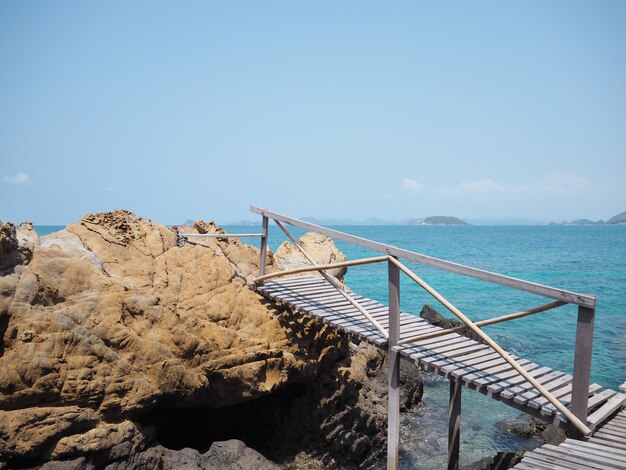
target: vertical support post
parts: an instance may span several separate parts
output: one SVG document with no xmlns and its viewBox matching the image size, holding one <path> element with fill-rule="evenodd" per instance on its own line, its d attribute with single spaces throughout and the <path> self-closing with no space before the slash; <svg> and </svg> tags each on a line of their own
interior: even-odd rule
<svg viewBox="0 0 626 470">
<path fill-rule="evenodd" d="M 259 269 L 260 275 L 265 275 L 266 261 L 267 246 L 268 226 L 268 217 L 264 216 L 262 218 L 262 232 L 261 241 L 260 256 Z"/>
<path fill-rule="evenodd" d="M 388 438 L 387 461 L 387 470 L 397 470 L 399 466 L 399 443 L 400 421 L 400 356 L 396 349 L 400 334 L 400 273 L 399 268 L 394 264 L 388 261 L 388 297 L 389 327 L 388 350 Z"/>
<path fill-rule="evenodd" d="M 573 378 L 571 409 L 572 413 L 584 423 L 587 424 L 588 401 L 592 356 L 593 335 L 595 314 L 595 309 L 579 306 L 578 311 Z M 578 431 L 576 437 L 582 437 Z"/>
<path fill-rule="evenodd" d="M 462 387 L 460 382 L 451 379 L 450 382 L 449 409 L 449 416 L 448 455 L 448 470 L 459 470 L 460 439 L 461 411 L 461 405 Z"/>
</svg>

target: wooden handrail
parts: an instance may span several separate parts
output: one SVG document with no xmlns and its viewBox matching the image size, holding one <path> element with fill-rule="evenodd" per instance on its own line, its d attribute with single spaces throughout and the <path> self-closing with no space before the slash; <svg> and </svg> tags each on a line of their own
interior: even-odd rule
<svg viewBox="0 0 626 470">
<path fill-rule="evenodd" d="M 406 274 L 462 321 L 465 325 L 447 331 L 437 332 L 437 336 L 469 329 L 480 337 L 568 419 L 571 425 L 584 435 L 590 434 L 591 430 L 578 416 L 585 420 L 587 412 L 587 392 L 589 379 L 591 358 L 591 339 L 588 334 L 593 328 L 593 320 L 596 301 L 595 296 L 573 292 L 518 279 L 440 259 L 344 233 L 253 206 L 250 206 L 250 211 L 262 215 L 264 223 L 271 217 L 312 264 L 317 264 L 303 249 L 281 222 L 383 253 L 387 256 L 352 262 L 346 262 L 345 266 L 381 261 L 387 259 Z M 579 309 L 574 370 L 574 380 L 571 405 L 574 413 L 568 409 L 512 358 L 479 327 L 513 319 L 554 308 L 567 303 L 578 305 Z M 466 316 L 404 265 L 396 258 L 402 258 L 429 266 L 485 281 L 557 300 L 544 306 L 475 323 Z M 313 267 L 299 272 L 316 270 L 369 320 L 388 341 L 390 336 L 374 318 L 344 291 L 338 280 L 324 272 L 323 268 L 343 267 L 341 263 Z M 403 340 L 400 344 L 426 339 L 426 335 Z M 260 265 L 261 275 L 254 282 L 259 282 L 266 278 L 279 276 L 263 276 L 263 259 Z M 262 234 L 262 255 L 267 236 Z M 393 350 L 399 347 L 391 345 Z M 287 271 L 279 274 L 286 275 Z"/>
<path fill-rule="evenodd" d="M 229 234 L 208 233 L 206 234 L 186 233 L 184 234 L 179 234 L 180 237 L 188 237 L 221 238 L 242 238 L 261 237 L 264 235 L 260 233 Z"/>
<path fill-rule="evenodd" d="M 577 417 L 536 380 L 531 374 L 522 367 L 504 350 L 465 315 L 430 286 L 399 261 L 393 257 L 389 257 L 389 260 L 396 265 L 427 292 L 436 299 L 464 323 L 488 345 L 506 361 L 542 395 L 551 403 L 581 432 L 585 435 L 589 435 L 592 431 Z"/>
<path fill-rule="evenodd" d="M 271 273 L 254 278 L 253 281 L 255 284 L 272 278 L 281 277 L 288 275 L 303 273 L 307 272 L 325 270 L 346 267 L 369 264 L 381 262 L 385 262 L 389 259 L 386 255 L 379 257 L 375 257 L 349 261 L 324 264 L 317 264 L 309 266 L 304 266 L 281 271 Z"/>
<path fill-rule="evenodd" d="M 591 295 L 573 292 L 539 284 L 483 270 L 441 259 L 436 258 L 367 239 L 317 225 L 254 206 L 250 206 L 250 211 L 257 214 L 307 230 L 325 235 L 334 239 L 341 240 L 382 253 L 415 262 L 496 284 L 558 300 L 590 308 L 595 308 L 596 298 Z"/>
<path fill-rule="evenodd" d="M 389 334 L 375 318 L 353 298 L 347 293 L 345 291 L 337 279 L 326 273 L 306 251 L 280 221 L 275 220 L 276 223 L 285 234 L 294 244 L 303 255 L 315 268 L 329 284 L 330 284 L 349 302 L 379 331 L 387 341 L 389 338 Z"/>
<path fill-rule="evenodd" d="M 567 304 L 566 302 L 560 301 L 556 301 L 535 308 L 519 312 L 513 313 L 476 322 L 475 323 L 476 327 L 481 327 L 499 323 L 519 318 L 553 309 Z M 468 329 L 468 325 L 461 325 L 459 326 L 425 334 L 419 335 L 404 339 L 398 342 L 398 345 L 421 341 L 454 333 L 458 333 Z"/>
</svg>

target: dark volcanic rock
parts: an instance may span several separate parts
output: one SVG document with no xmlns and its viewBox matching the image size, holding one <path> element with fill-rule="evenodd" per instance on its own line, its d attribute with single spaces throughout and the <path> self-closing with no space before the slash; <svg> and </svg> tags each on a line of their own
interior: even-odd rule
<svg viewBox="0 0 626 470">
<path fill-rule="evenodd" d="M 453 319 L 449 319 L 443 316 L 428 304 L 425 304 L 420 313 L 421 317 L 431 324 L 445 329 L 458 327 L 464 324 L 461 321 Z M 468 338 L 483 343 L 485 342 L 480 337 L 470 330 L 465 330 L 462 334 Z"/>
<path fill-rule="evenodd" d="M 106 466 L 104 470 L 126 470 L 130 469 L 139 470 L 165 469 L 180 470 L 252 470 L 257 469 L 277 470 L 281 468 L 256 451 L 248 447 L 241 441 L 233 439 L 228 441 L 214 442 L 208 451 L 203 453 L 191 448 L 184 448 L 180 450 L 174 450 L 159 446 L 152 447 L 144 451 L 130 455 L 127 460 L 114 463 Z M 43 465 L 39 470 L 90 470 L 103 467 L 99 465 L 95 465 L 83 458 L 66 461 L 52 461 Z"/>
</svg>

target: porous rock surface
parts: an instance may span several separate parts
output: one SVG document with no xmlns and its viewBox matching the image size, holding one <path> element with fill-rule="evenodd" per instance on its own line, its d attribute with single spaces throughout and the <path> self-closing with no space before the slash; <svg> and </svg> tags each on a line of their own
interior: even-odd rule
<svg viewBox="0 0 626 470">
<path fill-rule="evenodd" d="M 338 250 L 330 238 L 317 233 L 307 233 L 300 238 L 300 244 L 304 251 L 320 264 L 326 264 L 343 262 L 347 260 L 346 256 Z M 286 270 L 309 265 L 311 264 L 305 257 L 303 253 L 293 244 L 285 241 L 278 248 L 274 256 L 274 261 L 282 270 Z M 347 269 L 343 267 L 326 270 L 328 274 L 340 279 L 345 275 Z M 314 272 L 308 272 L 301 275 L 319 275 Z"/>
<path fill-rule="evenodd" d="M 384 423 L 363 397 L 361 376 L 381 366 L 381 352 L 365 346 L 353 365 L 347 339 L 331 328 L 270 303 L 251 290 L 247 284 L 258 271 L 259 250 L 236 239 L 192 238 L 182 244 L 175 230 L 123 211 L 89 215 L 56 233 L 37 239 L 31 225 L 0 224 L 0 467 L 73 464 L 81 468 L 116 464 L 112 468 L 146 468 L 140 461 L 133 467 L 130 456 L 170 455 L 167 459 L 179 458 L 155 449 L 155 429 L 142 423 L 142 417 L 156 409 L 222 409 L 249 402 L 297 384 L 306 385 L 299 399 L 291 401 L 281 419 L 286 433 L 305 430 L 301 445 L 316 441 L 322 450 L 331 441 L 338 454 L 353 460 L 363 458 L 384 432 Z M 320 264 L 345 259 L 330 240 L 315 240 L 311 253 Z M 199 233 L 222 233 L 214 223 L 197 222 L 190 230 Z M 268 252 L 268 271 L 285 267 L 274 267 L 274 256 Z M 311 416 L 300 418 L 299 413 L 305 411 Z"/>
</svg>

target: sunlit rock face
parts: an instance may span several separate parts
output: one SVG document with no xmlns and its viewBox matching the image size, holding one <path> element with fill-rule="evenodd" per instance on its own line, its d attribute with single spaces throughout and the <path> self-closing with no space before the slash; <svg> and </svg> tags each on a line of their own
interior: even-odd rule
<svg viewBox="0 0 626 470">
<path fill-rule="evenodd" d="M 140 417 L 156 407 L 198 408 L 220 408 L 247 402 L 272 393 L 291 384 L 308 383 L 344 353 L 347 343 L 333 330 L 312 322 L 291 329 L 290 320 L 280 317 L 282 311 L 247 287 L 251 277 L 258 274 L 259 250 L 234 239 L 193 239 L 181 244 L 176 230 L 123 211 L 88 215 L 57 233 L 38 238 L 30 224 L 0 226 L 0 462 L 21 462 L 76 458 L 96 452 L 107 452 L 113 459 L 141 451 L 153 438 L 150 430 L 139 424 Z M 221 232 L 214 223 L 197 222 L 191 230 L 198 233 Z M 274 269 L 271 252 L 268 256 L 268 270 Z"/>
</svg>

